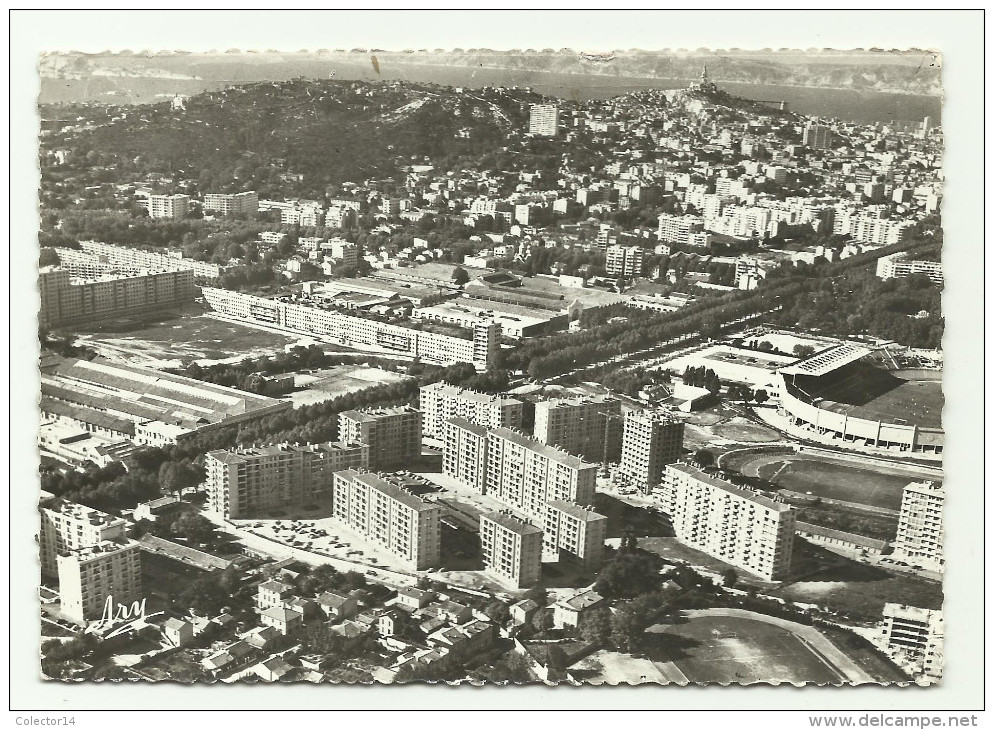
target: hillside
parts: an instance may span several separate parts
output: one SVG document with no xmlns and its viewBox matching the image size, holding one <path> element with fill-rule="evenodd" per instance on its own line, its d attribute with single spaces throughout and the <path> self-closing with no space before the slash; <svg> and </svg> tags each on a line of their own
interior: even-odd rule
<svg viewBox="0 0 994 730">
<path fill-rule="evenodd" d="M 128 109 L 109 120 L 105 109 L 81 107 L 74 110 L 93 128 L 75 129 L 64 139 L 53 139 L 48 144 L 65 145 L 99 163 L 141 173 L 156 172 L 197 180 L 202 189 L 255 189 L 262 192 L 285 184 L 285 176 L 302 176 L 305 189 L 318 190 L 329 184 L 394 176 L 401 166 L 421 163 L 426 156 L 442 166 L 482 154 L 502 145 L 509 131 L 526 126 L 528 104 L 540 98 L 525 92 L 480 91 L 460 95 L 447 87 L 296 79 L 288 81 L 259 83 L 200 94 L 186 100 L 185 110 L 176 110 L 167 102 Z M 66 118 L 65 108 L 42 110 Z"/>
</svg>

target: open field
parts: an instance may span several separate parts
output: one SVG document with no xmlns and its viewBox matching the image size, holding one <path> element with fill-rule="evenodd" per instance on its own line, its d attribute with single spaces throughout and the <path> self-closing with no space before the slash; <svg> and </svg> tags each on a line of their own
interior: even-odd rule
<svg viewBox="0 0 994 730">
<path fill-rule="evenodd" d="M 779 434 L 772 430 L 759 425 L 746 422 L 739 423 L 732 422 L 713 426 L 711 430 L 715 435 L 732 441 L 744 443 L 758 443 L 771 442 L 780 440 Z"/>
<path fill-rule="evenodd" d="M 297 375 L 295 379 L 296 386 L 302 389 L 291 393 L 290 398 L 295 407 L 321 402 L 338 396 L 372 387 L 377 385 L 394 383 L 405 380 L 408 376 L 372 367 L 365 367 L 354 365 L 342 365 L 310 373 Z"/>
<path fill-rule="evenodd" d="M 819 574 L 816 579 L 797 582 L 773 592 L 777 596 L 801 603 L 815 603 L 831 611 L 840 612 L 858 620 L 878 621 L 885 603 L 907 604 L 929 609 L 940 609 L 944 600 L 941 583 L 910 575 L 892 573 L 881 568 L 852 561 L 848 561 Z"/>
<path fill-rule="evenodd" d="M 99 325 L 83 325 L 65 330 L 78 336 L 79 344 L 93 348 L 101 355 L 118 362 L 155 367 L 179 367 L 195 360 L 203 364 L 233 358 L 240 360 L 280 351 L 298 339 L 205 316 L 203 305 L 190 305 L 172 317 L 164 317 L 157 320 L 115 320 Z"/>
<path fill-rule="evenodd" d="M 673 662 L 691 682 L 729 683 L 746 684 L 758 682 L 769 683 L 838 683 L 845 678 L 812 645 L 787 628 L 756 618 L 716 615 L 695 615 L 689 618 L 679 617 L 671 624 L 658 624 L 649 628 L 646 632 L 644 654 L 654 662 Z"/>
</svg>

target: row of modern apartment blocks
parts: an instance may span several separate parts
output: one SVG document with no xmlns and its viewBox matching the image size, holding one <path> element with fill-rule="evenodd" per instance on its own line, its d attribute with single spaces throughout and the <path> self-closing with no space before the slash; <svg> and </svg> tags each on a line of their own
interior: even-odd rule
<svg viewBox="0 0 994 730">
<path fill-rule="evenodd" d="M 110 244 L 96 241 L 79 241 L 80 249 L 73 261 L 83 264 L 83 255 L 90 257 L 91 264 L 100 264 L 121 269 L 133 268 L 137 270 L 160 271 L 192 271 L 196 279 L 208 281 L 217 280 L 225 270 L 223 266 L 215 263 L 184 257 L 182 250 L 164 249 L 160 251 L 148 251 L 140 248 Z"/>
<path fill-rule="evenodd" d="M 208 193 L 203 196 L 203 208 L 205 212 L 211 211 L 215 214 L 223 216 L 230 216 L 238 214 L 256 214 L 259 210 L 259 199 L 257 193 L 253 191 L 240 192 L 242 193 L 226 194 Z M 189 214 L 192 199 L 190 195 L 182 194 L 158 195 L 148 195 L 147 206 L 149 217 L 159 219 L 183 219 Z"/>
<path fill-rule="evenodd" d="M 479 534 L 485 575 L 506 587 L 516 589 L 532 586 L 541 578 L 543 558 L 552 561 L 567 561 L 588 572 L 596 571 L 601 565 L 606 534 L 607 517 L 588 508 L 563 500 L 550 500 L 545 506 L 543 518 L 536 524 L 510 510 L 480 514 Z"/>
<path fill-rule="evenodd" d="M 141 555 L 139 543 L 126 537 L 126 520 L 79 504 L 56 499 L 44 493 L 40 508 L 39 550 L 42 576 L 50 580 L 58 579 L 60 610 L 65 617 L 82 624 L 102 616 L 106 601 L 111 597 L 116 605 L 129 606 L 142 598 Z"/>
<path fill-rule="evenodd" d="M 209 452 L 206 456 L 208 499 L 211 510 L 227 519 L 243 518 L 288 506 L 299 506 L 331 499 L 332 472 L 348 469 L 390 470 L 411 464 L 421 457 L 421 412 L 409 406 L 343 412 L 339 414 L 339 441 L 315 444 L 282 444 L 247 447 Z"/>
<path fill-rule="evenodd" d="M 533 435 L 537 442 L 554 447 L 591 462 L 602 463 L 619 463 L 617 477 L 648 491 L 659 484 L 664 465 L 678 460 L 682 456 L 684 424 L 661 412 L 635 411 L 623 414 L 621 400 L 608 396 L 582 396 L 545 400 L 535 404 Z M 524 402 L 510 396 L 485 394 L 442 383 L 433 383 L 420 388 L 420 408 L 423 414 L 423 432 L 425 436 L 448 441 L 447 421 L 461 419 L 482 430 L 502 428 L 520 432 L 523 420 Z"/>
<path fill-rule="evenodd" d="M 264 298 L 223 289 L 204 287 L 202 291 L 206 301 L 216 312 L 239 321 L 282 331 L 304 334 L 347 347 L 399 354 L 435 364 L 450 365 L 461 362 L 469 363 L 481 371 L 496 365 L 501 333 L 500 323 L 484 320 L 470 329 L 450 328 L 446 333 L 386 322 L 373 318 L 331 311 L 311 303 Z"/>
</svg>

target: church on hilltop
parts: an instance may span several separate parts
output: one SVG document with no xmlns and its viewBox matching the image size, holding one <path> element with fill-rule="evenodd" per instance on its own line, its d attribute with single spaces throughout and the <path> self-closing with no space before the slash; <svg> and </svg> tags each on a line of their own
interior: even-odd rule
<svg viewBox="0 0 994 730">
<path fill-rule="evenodd" d="M 699 91 L 707 93 L 718 93 L 718 88 L 716 84 L 710 80 L 706 64 L 705 63 L 699 82 L 693 83 L 688 87 L 688 90 L 693 91 Z"/>
</svg>

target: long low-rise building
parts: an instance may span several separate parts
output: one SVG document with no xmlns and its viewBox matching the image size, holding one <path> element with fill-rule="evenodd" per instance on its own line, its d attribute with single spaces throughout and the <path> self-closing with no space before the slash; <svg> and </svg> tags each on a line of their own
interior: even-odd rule
<svg viewBox="0 0 994 730">
<path fill-rule="evenodd" d="M 501 303 L 484 303 L 466 298 L 415 309 L 412 314 L 413 318 L 425 321 L 447 323 L 467 328 L 471 328 L 483 322 L 495 321 L 500 324 L 502 334 L 508 338 L 517 339 L 544 335 L 564 329 L 568 326 L 568 316 L 564 313 L 550 312 L 546 310 L 532 309 Z"/>
<path fill-rule="evenodd" d="M 203 293 L 206 301 L 217 312 L 240 321 L 311 336 L 346 347 L 398 354 L 442 365 L 450 365 L 461 362 L 470 363 L 480 371 L 496 365 L 501 331 L 500 324 L 491 321 L 479 323 L 471 329 L 452 328 L 445 333 L 384 322 L 377 319 L 362 317 L 325 309 L 313 302 L 270 299 L 232 291 L 205 287 Z"/>
<path fill-rule="evenodd" d="M 39 290 L 41 302 L 39 324 L 46 327 L 57 327 L 116 317 L 143 314 L 191 303 L 197 292 L 192 271 L 165 271 L 154 273 L 106 273 L 90 279 L 80 279 L 71 275 L 70 271 L 56 267 L 45 267 L 39 273 Z"/>
<path fill-rule="evenodd" d="M 111 265 L 122 267 L 130 266 L 155 271 L 192 271 L 198 280 L 217 280 L 226 269 L 218 264 L 184 257 L 180 250 L 169 250 L 165 252 L 147 251 L 143 249 L 94 241 L 80 241 L 80 247 L 83 252 Z"/>
<path fill-rule="evenodd" d="M 141 445 L 159 446 L 174 443 L 194 433 L 226 427 L 292 409 L 290 403 L 151 369 L 115 363 L 99 357 L 91 361 L 46 354 L 40 365 L 41 385 L 40 410 L 44 417 L 68 421 L 91 431 L 127 438 Z"/>
<path fill-rule="evenodd" d="M 440 520 L 441 508 L 436 504 L 428 502 L 375 474 L 349 469 L 333 473 L 333 515 L 371 544 L 384 549 L 405 561 L 412 570 L 424 570 L 438 565 L 440 558 Z"/>
</svg>

